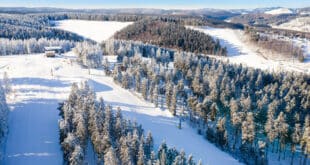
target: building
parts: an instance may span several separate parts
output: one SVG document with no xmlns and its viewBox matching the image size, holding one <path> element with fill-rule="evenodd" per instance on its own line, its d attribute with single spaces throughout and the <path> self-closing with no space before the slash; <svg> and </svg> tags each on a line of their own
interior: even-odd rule
<svg viewBox="0 0 310 165">
<path fill-rule="evenodd" d="M 43 48 L 45 49 L 45 56 L 48 57 L 54 57 L 57 55 L 55 54 L 60 54 L 62 51 L 62 47 L 58 46 L 54 46 L 52 47 L 47 47 Z"/>
</svg>

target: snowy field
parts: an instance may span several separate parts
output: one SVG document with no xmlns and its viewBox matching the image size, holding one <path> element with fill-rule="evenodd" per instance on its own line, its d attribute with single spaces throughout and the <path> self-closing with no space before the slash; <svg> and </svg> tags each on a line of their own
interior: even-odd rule
<svg viewBox="0 0 310 165">
<path fill-rule="evenodd" d="M 87 70 L 74 63 L 69 62 L 74 59 L 70 53 L 65 56 L 54 58 L 47 58 L 40 54 L 38 55 L 12 56 L 0 57 L 0 66 L 6 66 L 1 71 L 1 75 L 5 70 L 12 79 L 13 86 L 15 97 L 8 102 L 11 107 L 11 111 L 9 125 L 9 135 L 6 147 L 5 160 L 5 164 L 43 164 L 61 164 L 62 160 L 62 152 L 60 149 L 58 131 L 58 118 L 57 103 L 67 98 L 70 91 L 71 83 L 87 80 L 92 88 L 96 91 L 97 97 L 103 97 L 108 104 L 121 107 L 126 117 L 142 124 L 146 132 L 151 131 L 154 137 L 156 148 L 164 139 L 170 147 L 174 146 L 179 149 L 184 149 L 188 154 L 192 153 L 196 159 L 202 159 L 203 164 L 240 164 L 235 159 L 217 148 L 202 137 L 194 130 L 184 123 L 182 129 L 178 129 L 178 119 L 172 116 L 168 110 L 163 110 L 154 107 L 154 105 L 144 101 L 137 96 L 115 84 L 111 78 L 104 76 L 103 70 L 98 70 L 92 69 L 90 76 Z"/>
<path fill-rule="evenodd" d="M 228 60 L 233 63 L 238 64 L 243 64 L 255 68 L 259 68 L 264 70 L 275 71 L 289 71 L 305 73 L 310 74 L 310 47 L 309 42 L 305 42 L 305 47 L 307 55 L 305 62 L 303 63 L 298 62 L 298 60 L 294 60 L 288 61 L 266 58 L 270 55 L 265 55 L 259 52 L 257 48 L 256 49 L 247 45 L 241 40 L 243 33 L 242 31 L 238 30 L 220 28 L 200 27 L 186 27 L 203 32 L 212 36 L 220 40 L 221 45 L 227 47 L 228 53 L 228 57 L 214 57 L 223 60 Z"/>
<path fill-rule="evenodd" d="M 93 40 L 99 43 L 111 37 L 114 33 L 131 24 L 133 23 L 131 22 L 125 22 L 105 21 L 96 21 L 76 20 L 63 20 L 61 21 L 57 21 L 56 24 L 56 28 L 79 34 L 80 35 Z"/>
</svg>

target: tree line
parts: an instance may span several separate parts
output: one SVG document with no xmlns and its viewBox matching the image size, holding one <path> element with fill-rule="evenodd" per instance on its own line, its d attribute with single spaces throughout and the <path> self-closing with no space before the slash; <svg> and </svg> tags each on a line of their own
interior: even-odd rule
<svg viewBox="0 0 310 165">
<path fill-rule="evenodd" d="M 238 159 L 248 164 L 267 164 L 269 159 L 290 162 L 294 164 L 306 164 L 309 158 L 310 136 L 309 112 L 310 106 L 310 79 L 308 75 L 285 72 L 274 73 L 232 64 L 207 57 L 207 56 L 183 52 L 174 52 L 171 56 L 167 56 L 165 51 L 159 48 L 152 56 L 152 46 L 139 43 L 134 44 L 130 41 L 110 41 L 111 44 L 128 46 L 114 47 L 119 49 L 114 52 L 122 52 L 118 56 L 119 63 L 114 69 L 112 74 L 114 81 L 123 87 L 141 93 L 144 99 L 154 103 L 156 107 L 166 108 L 170 110 L 172 114 L 180 117 L 181 121 L 188 122 L 203 136 L 223 150 L 228 152 Z M 150 53 L 150 56 L 143 55 Z"/>
<path fill-rule="evenodd" d="M 184 151 L 179 151 L 174 148 L 169 148 L 164 141 L 159 147 L 157 151 L 154 147 L 154 142 L 151 132 L 145 134 L 141 125 L 123 118 L 120 108 L 117 108 L 116 112 L 101 99 L 97 102 L 94 91 L 92 91 L 86 82 L 80 85 L 80 88 L 75 82 L 72 86 L 72 89 L 68 99 L 59 106 L 61 119 L 59 123 L 60 131 L 60 140 L 64 156 L 65 164 L 83 164 L 85 160 L 85 154 L 88 140 L 90 141 L 96 154 L 96 164 L 121 165 L 119 164 L 133 165 L 194 165 L 195 163 L 191 155 L 187 158 Z"/>
<path fill-rule="evenodd" d="M 43 38 L 37 39 L 33 38 L 29 39 L 21 40 L 10 39 L 0 38 L 0 44 L 1 42 L 0 49 L 0 56 L 3 55 L 15 55 L 24 54 L 39 53 L 43 53 L 44 51 L 44 47 L 49 46 L 61 46 L 63 51 L 66 52 L 70 51 L 75 45 L 75 42 L 70 41 L 66 40 L 52 39 Z"/>
</svg>

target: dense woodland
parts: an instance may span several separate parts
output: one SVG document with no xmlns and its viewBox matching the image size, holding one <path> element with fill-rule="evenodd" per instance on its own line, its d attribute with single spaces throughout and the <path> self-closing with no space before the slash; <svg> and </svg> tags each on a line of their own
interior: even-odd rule
<svg viewBox="0 0 310 165">
<path fill-rule="evenodd" d="M 7 73 L 5 71 L 2 79 L 0 82 L 0 162 L 2 161 L 3 157 L 4 156 L 2 152 L 5 141 L 6 136 L 8 132 L 8 114 L 9 110 L 6 101 L 6 95 L 11 93 L 12 92 L 11 83 Z"/>
<path fill-rule="evenodd" d="M 170 22 L 166 22 L 162 20 L 153 20 L 145 19 L 147 20 L 138 21 L 133 24 L 128 26 L 114 35 L 114 39 L 128 40 L 141 41 L 145 43 L 149 43 L 160 46 L 185 51 L 198 53 L 213 54 L 222 56 L 226 56 L 227 52 L 226 48 L 222 48 L 218 40 L 216 41 L 210 36 L 204 33 L 198 31 L 187 29 L 184 26 L 177 23 Z"/>
<path fill-rule="evenodd" d="M 225 56 L 227 52 L 219 43 L 206 34 L 185 28 L 184 25 L 205 25 L 207 17 L 203 18 L 189 17 L 183 21 L 183 17 L 171 16 L 126 15 L 82 14 L 71 13 L 67 14 L 43 14 L 0 14 L 0 37 L 10 39 L 0 39 L 0 55 L 35 53 L 42 52 L 43 46 L 61 45 L 66 50 L 75 45 L 72 41 L 80 41 L 84 39 L 77 35 L 52 28 L 55 20 L 70 19 L 138 21 L 114 35 L 116 39 L 133 40 L 140 40 L 144 42 L 110 40 L 103 44 L 105 53 L 118 55 L 118 63 L 114 68 L 111 75 L 116 83 L 127 89 L 140 93 L 144 99 L 153 103 L 157 107 L 169 109 L 172 114 L 180 118 L 179 128 L 182 129 L 182 122 L 187 122 L 205 138 L 244 163 L 251 164 L 267 164 L 271 159 L 304 165 L 309 164 L 310 142 L 310 75 L 287 73 L 271 73 L 238 65 L 234 65 L 204 56 L 199 53 Z M 191 155 L 187 159 L 184 152 L 169 147 L 164 143 L 155 152 L 151 133 L 145 134 L 141 126 L 136 123 L 123 119 L 119 109 L 115 112 L 111 106 L 106 105 L 103 101 L 97 102 L 94 92 L 84 83 L 79 87 L 74 83 L 68 100 L 61 104 L 59 108 L 62 119 L 59 123 L 60 129 L 60 138 L 66 164 L 80 164 L 84 161 L 87 145 L 89 140 L 96 153 L 98 164 L 195 164 Z M 98 68 L 102 63 L 101 58 L 103 52 L 98 46 L 88 42 L 76 43 L 75 51 L 79 56 L 79 61 L 83 66 Z M 7 132 L 6 116 L 8 111 L 4 95 L 11 90 L 7 73 L 2 82 L 4 87 L 0 86 L 0 143 Z M 281 42 L 275 51 L 288 51 L 290 55 L 300 57 L 300 49 L 290 49 L 286 42 Z M 273 47 L 274 40 L 270 40 L 247 31 L 254 40 L 263 46 Z M 111 73 L 109 64 L 106 60 L 103 65 L 107 74 Z"/>
<path fill-rule="evenodd" d="M 37 39 L 33 38 L 24 40 L 20 40 L 10 39 L 0 38 L 0 56 L 5 55 L 15 55 L 24 54 L 39 53 L 43 53 L 44 51 L 44 47 L 49 46 L 61 46 L 63 51 L 66 52 L 70 51 L 75 45 L 75 42 L 70 41 L 66 40 L 50 39 L 43 38 Z"/>
<path fill-rule="evenodd" d="M 86 148 L 89 140 L 90 140 L 96 154 L 97 164 L 116 165 L 147 165 L 192 165 L 196 164 L 190 155 L 187 159 L 184 151 L 179 151 L 174 148 L 168 148 L 165 142 L 160 145 L 157 152 L 154 149 L 154 142 L 151 133 L 145 134 L 143 131 L 142 126 L 129 120 L 124 119 L 120 109 L 112 110 L 112 107 L 104 103 L 103 98 L 98 102 L 94 93 L 86 83 L 82 83 L 79 88 L 78 84 L 72 84 L 72 89 L 68 99 L 63 103 L 59 107 L 61 119 L 59 123 L 60 129 L 60 138 L 62 149 L 64 152 L 64 156 L 65 164 L 70 164 L 75 165 L 84 164 Z"/>
<path fill-rule="evenodd" d="M 154 50 L 153 46 L 125 41 L 110 41 L 106 46 L 117 49 L 113 52 L 123 52 L 119 58 L 120 65 L 115 67 L 112 75 L 116 83 L 127 89 L 134 90 L 142 94 L 144 99 L 154 103 L 158 107 L 169 109 L 172 114 L 180 117 L 181 121 L 189 122 L 201 135 L 246 164 L 267 164 L 269 159 L 290 162 L 294 164 L 305 164 L 309 163 L 308 157 L 310 149 L 310 120 L 309 116 L 310 102 L 310 77 L 307 75 L 287 73 L 270 73 L 260 70 L 256 70 L 238 65 L 234 65 L 196 54 L 181 52 L 174 52 L 172 58 L 167 58 L 166 51 L 160 48 Z"/>
<path fill-rule="evenodd" d="M 51 27 L 53 24 L 50 20 L 48 16 L 40 15 L 41 14 L 36 15 L 32 15 L 14 14 L 0 14 L 0 38 L 19 39 L 27 39 L 34 38 L 38 39 L 42 38 L 67 40 L 78 41 L 82 41 L 84 38 L 76 34 L 57 29 Z"/>
</svg>

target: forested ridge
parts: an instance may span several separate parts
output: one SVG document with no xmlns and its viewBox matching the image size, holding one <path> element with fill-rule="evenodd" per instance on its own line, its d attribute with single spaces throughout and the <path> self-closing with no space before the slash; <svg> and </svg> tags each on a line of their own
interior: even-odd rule
<svg viewBox="0 0 310 165">
<path fill-rule="evenodd" d="M 183 51 L 193 52 L 198 53 L 212 54 L 224 56 L 227 54 L 227 50 L 221 46 L 218 40 L 216 41 L 210 36 L 201 32 L 193 30 L 187 29 L 182 25 L 178 23 L 165 21 L 166 20 L 160 20 L 146 19 L 134 23 L 134 24 L 128 26 L 115 34 L 114 37 L 115 39 L 141 41 L 145 43 L 148 43 L 168 48 L 177 49 Z"/>
<path fill-rule="evenodd" d="M 38 14 L 24 14 L 26 15 L 20 14 L 0 14 L 0 38 L 17 39 L 28 39 L 33 38 L 40 39 L 38 38 L 56 39 L 76 41 L 82 41 L 83 39 L 84 38 L 76 34 L 57 29 L 53 28 L 51 28 L 52 22 L 50 22 L 50 18 L 47 16 L 42 15 Z"/>
<path fill-rule="evenodd" d="M 161 165 L 195 165 L 196 163 L 191 155 L 187 158 L 184 151 L 179 151 L 174 148 L 169 148 L 163 141 L 156 152 L 154 148 L 154 142 L 151 132 L 145 134 L 141 126 L 134 122 L 124 119 L 119 108 L 115 111 L 101 99 L 98 103 L 95 94 L 90 88 L 86 82 L 80 85 L 80 88 L 75 82 L 72 86 L 72 89 L 68 99 L 63 103 L 61 103 L 59 107 L 61 119 L 59 123 L 60 131 L 60 140 L 62 148 L 64 152 L 64 164 L 70 164 L 75 165 L 84 164 L 87 141 L 90 140 L 96 155 L 96 164 L 117 165 L 152 165 L 156 164 Z"/>
<path fill-rule="evenodd" d="M 253 69 L 239 65 L 234 65 L 213 59 L 206 56 L 182 52 L 174 52 L 171 56 L 167 56 L 167 50 L 160 48 L 155 48 L 149 45 L 127 41 L 111 41 L 106 43 L 106 47 L 113 48 L 115 52 L 121 52 L 118 57 L 121 66 L 115 67 L 112 75 L 116 83 L 127 89 L 134 90 L 142 94 L 143 99 L 153 102 L 156 106 L 169 109 L 173 115 L 178 115 L 180 119 L 190 123 L 203 136 L 238 159 L 248 164 L 267 164 L 270 159 L 278 161 L 284 160 L 296 164 L 307 164 L 310 144 L 310 120 L 309 116 L 310 102 L 310 77 L 304 74 L 282 73 L 270 73 L 257 69 Z M 146 57 L 150 60 L 141 59 Z"/>
</svg>

